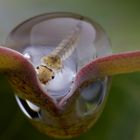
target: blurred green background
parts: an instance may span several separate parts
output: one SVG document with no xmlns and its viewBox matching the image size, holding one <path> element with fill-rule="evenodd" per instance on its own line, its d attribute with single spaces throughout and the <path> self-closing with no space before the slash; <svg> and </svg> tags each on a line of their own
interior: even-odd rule
<svg viewBox="0 0 140 140">
<path fill-rule="evenodd" d="M 39 14 L 48 12 L 65 11 L 73 12 L 78 13 L 91 18 L 101 24 L 106 31 L 110 38 L 112 45 L 113 52 L 128 51 L 133 50 L 140 49 L 140 2 L 136 0 L 131 1 L 127 0 L 85 0 L 23 0 L 25 1 L 17 0 L 0 0 L 0 44 L 4 44 L 4 43 L 9 32 L 17 25 L 21 22 L 31 17 Z M 128 74 L 116 76 L 113 78 L 113 82 L 111 88 L 108 100 L 104 110 L 100 118 L 93 128 L 84 134 L 77 138 L 72 139 L 75 140 L 85 140 L 83 139 L 93 140 L 140 140 L 140 85 L 139 87 L 140 79 L 140 73 L 136 73 L 132 74 Z M 35 129 L 31 125 L 24 116 L 19 109 L 14 98 L 13 93 L 9 85 L 4 77 L 0 74 L 0 136 L 0 140 L 9 140 L 26 139 L 43 140 L 47 139 L 50 140 L 54 140 L 40 133 Z"/>
</svg>

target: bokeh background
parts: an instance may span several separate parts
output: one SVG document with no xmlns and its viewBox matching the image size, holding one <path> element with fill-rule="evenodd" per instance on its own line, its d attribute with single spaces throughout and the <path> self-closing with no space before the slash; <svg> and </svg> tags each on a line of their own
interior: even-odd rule
<svg viewBox="0 0 140 140">
<path fill-rule="evenodd" d="M 7 36 L 10 31 L 17 25 L 21 22 L 31 17 L 39 14 L 48 12 L 65 11 L 73 12 L 78 13 L 91 18 L 101 24 L 106 31 L 112 43 L 112 48 L 113 52 L 127 51 L 140 49 L 140 2 L 137 0 L 128 1 L 130 0 L 23 0 L 0 0 L 0 44 L 4 44 Z M 132 74 L 128 74 L 116 76 L 113 79 L 112 84 L 107 103 L 103 112 L 99 120 L 87 133 L 83 134 L 79 137 L 72 139 L 75 140 L 86 140 L 84 139 L 93 140 L 140 140 L 140 77 L 140 73 L 134 73 Z M 49 137 L 42 134 L 32 127 L 31 125 L 19 109 L 17 105 L 11 88 L 4 76 L 0 74 L 0 140 L 16 140 L 18 139 L 23 140 L 27 139 L 40 140 L 52 140 L 54 139 Z"/>
</svg>

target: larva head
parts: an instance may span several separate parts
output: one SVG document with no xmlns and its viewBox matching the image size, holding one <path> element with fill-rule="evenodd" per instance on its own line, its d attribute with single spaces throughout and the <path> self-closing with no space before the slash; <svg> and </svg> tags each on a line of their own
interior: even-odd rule
<svg viewBox="0 0 140 140">
<path fill-rule="evenodd" d="M 52 55 L 50 56 L 46 56 L 42 58 L 42 62 L 48 67 L 51 69 L 56 70 L 60 70 L 62 68 L 62 64 L 61 59 L 59 56 Z"/>
<path fill-rule="evenodd" d="M 46 83 L 54 78 L 54 72 L 52 70 L 45 66 L 41 65 L 36 68 L 37 70 L 38 77 L 41 82 L 41 83 L 46 84 Z"/>
</svg>

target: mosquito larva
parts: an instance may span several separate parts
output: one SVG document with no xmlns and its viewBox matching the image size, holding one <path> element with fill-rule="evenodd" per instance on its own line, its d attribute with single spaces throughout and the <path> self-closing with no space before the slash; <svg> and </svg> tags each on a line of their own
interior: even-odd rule
<svg viewBox="0 0 140 140">
<path fill-rule="evenodd" d="M 45 56 L 44 55 L 41 59 L 42 64 L 37 68 L 40 68 L 36 70 L 38 70 L 38 74 L 39 78 L 42 83 L 46 83 L 52 79 L 52 77 L 56 76 L 55 75 L 55 72 L 57 72 L 61 70 L 62 70 L 63 66 L 63 61 L 65 60 L 72 54 L 76 47 L 79 39 L 82 28 L 82 24 L 80 21 L 76 26 L 73 31 L 68 34 L 65 39 L 61 41 L 58 45 L 49 55 Z M 48 69 L 50 70 L 47 70 Z"/>
</svg>

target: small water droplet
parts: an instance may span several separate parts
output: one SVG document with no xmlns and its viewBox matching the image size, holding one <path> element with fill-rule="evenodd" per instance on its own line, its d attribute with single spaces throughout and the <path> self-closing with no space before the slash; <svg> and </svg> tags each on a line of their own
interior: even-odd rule
<svg viewBox="0 0 140 140">
<path fill-rule="evenodd" d="M 31 60 L 31 55 L 28 53 L 24 53 L 26 54 L 23 54 L 25 58 L 28 58 L 26 59 Z"/>
</svg>

